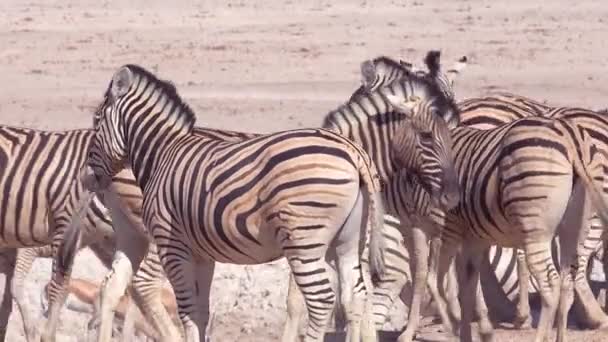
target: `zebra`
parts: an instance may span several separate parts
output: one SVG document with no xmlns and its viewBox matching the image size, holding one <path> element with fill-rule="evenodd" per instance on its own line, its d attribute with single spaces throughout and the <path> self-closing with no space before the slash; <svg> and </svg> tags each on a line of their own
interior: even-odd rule
<svg viewBox="0 0 608 342">
<path fill-rule="evenodd" d="M 373 160 L 384 183 L 383 196 L 388 212 L 398 217 L 403 221 L 407 220 L 407 206 L 415 202 L 409 202 L 401 189 L 401 180 L 407 177 L 396 170 L 391 143 L 395 136 L 396 129 L 402 121 L 408 121 L 404 115 L 394 112 L 385 98 L 385 94 L 399 94 L 403 96 L 416 96 L 433 99 L 435 116 L 442 117 L 449 127 L 455 127 L 459 120 L 451 92 L 454 77 L 466 66 L 466 58 L 460 59 L 447 75 L 440 72 L 440 53 L 435 50 L 430 50 L 423 61 L 431 71 L 427 74 L 413 71 L 403 67 L 397 62 L 385 56 L 381 56 L 361 63 L 362 85 L 345 104 L 327 114 L 321 127 L 333 130 L 360 144 Z M 413 336 L 419 324 L 420 306 L 425 284 L 428 249 L 427 242 L 431 227 L 427 225 L 410 228 L 410 224 L 404 222 L 401 229 L 408 247 L 417 250 L 413 255 L 413 288 L 410 302 L 407 328 L 402 336 Z M 399 69 L 388 77 L 377 78 L 376 73 Z M 295 299 L 288 300 L 288 312 L 298 310 L 293 303 L 297 303 Z M 298 296 L 292 284 L 287 297 Z M 290 320 L 293 315 L 288 315 L 287 326 L 295 325 Z M 424 144 L 430 144 L 428 133 L 425 138 Z M 445 132 L 434 135 L 446 136 Z M 458 318 L 452 315 L 452 321 Z M 453 303 L 455 298 L 449 297 Z M 441 316 L 447 321 L 447 316 Z M 450 181 L 453 185 L 458 182 Z"/>
<path fill-rule="evenodd" d="M 125 166 L 127 158 L 144 196 L 143 217 L 157 244 L 164 268 L 174 288 L 187 340 L 198 341 L 202 335 L 208 310 L 208 294 L 214 261 L 237 263 L 262 263 L 282 257 L 286 257 L 299 286 L 303 291 L 309 311 L 307 338 L 312 341 L 322 339 L 328 314 L 334 303 L 334 294 L 328 278 L 324 257 L 329 243 L 337 237 L 338 270 L 341 275 L 342 301 L 354 338 L 358 338 L 359 305 L 361 289 L 372 289 L 368 271 L 352 268 L 358 265 L 359 227 L 352 227 L 363 222 L 347 222 L 342 234 L 336 234 L 350 212 L 354 210 L 353 220 L 361 221 L 358 213 L 364 201 L 357 194 L 362 191 L 369 205 L 370 263 L 371 270 L 382 274 L 381 240 L 377 237 L 382 218 L 379 184 L 373 163 L 359 147 L 340 135 L 325 129 L 301 129 L 266 135 L 239 143 L 221 143 L 195 137 L 190 132 L 195 120 L 194 114 L 169 85 L 139 66 L 125 65 L 115 73 L 99 111 L 103 113 L 103 118 L 96 128 L 96 138 L 90 149 L 87 172 L 82 179 L 87 188 L 105 193 L 103 198 L 117 200 L 107 188 L 112 175 Z M 376 334 L 374 329 L 364 329 L 363 335 L 368 339 Z M 79 229 L 71 229 L 69 239 L 77 238 Z M 450 198 L 452 194 L 441 192 L 434 195 L 440 198 Z M 110 204 L 111 210 L 122 211 L 119 203 Z M 440 182 L 427 185 L 445 190 Z M 198 220 L 205 220 L 208 226 L 202 230 Z M 192 267 L 197 267 L 197 282 L 193 278 Z M 122 213 L 127 226 L 130 213 Z M 353 293 L 355 284 L 366 285 Z M 447 164 L 442 160 L 434 160 L 436 164 Z M 245 189 L 255 195 L 246 197 Z M 200 294 L 194 295 L 195 283 Z M 148 114 L 154 108 L 157 115 Z M 301 220 L 294 226 L 294 218 Z"/>
<path fill-rule="evenodd" d="M 544 116 L 565 118 L 586 130 L 595 138 L 595 145 L 604 145 L 607 132 L 600 127 L 607 127 L 603 116 L 588 110 L 577 108 L 559 108 L 515 94 L 503 92 L 484 97 L 465 100 L 457 103 L 463 119 L 461 123 L 467 126 L 482 129 L 493 128 L 520 118 L 531 116 Z M 603 226 L 596 216 L 587 222 L 590 233 L 585 241 L 581 242 L 584 247 L 578 257 L 578 265 L 575 286 L 590 325 L 596 327 L 608 325 L 608 318 L 601 309 L 593 295 L 585 276 L 589 255 L 598 248 L 601 237 Z M 524 255 L 522 250 L 516 250 L 516 259 L 518 278 L 524 279 L 520 286 L 516 286 L 519 291 L 519 298 L 515 318 L 516 327 L 529 325 L 530 319 L 529 313 L 528 286 L 529 273 L 523 261 Z M 393 75 L 404 74 L 403 68 L 410 70 L 415 69 L 411 63 L 402 62 L 398 65 L 395 61 L 390 60 L 376 70 L 377 75 L 370 74 L 366 77 L 377 81 L 368 86 L 377 88 L 394 81 Z M 506 269 L 500 267 L 500 260 L 494 259 L 491 264 L 495 275 L 502 278 L 503 289 L 507 294 L 513 290 L 512 282 L 507 278 L 514 273 L 501 273 Z M 492 257 L 510 255 L 503 253 L 494 253 L 502 247 L 493 246 L 489 256 Z M 445 87 L 451 87 L 454 83 L 444 82 Z M 423 69 L 416 69 L 420 73 L 424 73 Z M 562 317 L 567 313 L 561 312 Z M 457 66 L 454 70 L 461 70 Z"/>
<path fill-rule="evenodd" d="M 498 93 L 491 96 L 463 101 L 462 112 L 465 124 L 485 125 L 499 123 L 507 123 L 518 118 L 534 115 L 563 119 L 572 123 L 589 134 L 591 142 L 589 148 L 591 153 L 595 151 L 608 151 L 607 141 L 608 137 L 608 118 L 603 114 L 585 109 L 569 107 L 556 107 L 547 105 L 522 96 L 508 93 Z M 586 223 L 589 233 L 585 241 L 580 241 L 581 247 L 577 255 L 578 268 L 574 277 L 576 291 L 583 307 L 588 324 L 593 327 L 608 326 L 608 318 L 595 299 L 587 281 L 586 270 L 590 256 L 600 247 L 604 226 L 597 216 L 590 218 Z M 521 320 L 529 316 L 527 283 L 522 281 L 519 290 L 520 299 L 517 308 L 517 315 Z M 526 268 L 518 266 L 518 278 L 528 279 L 529 275 Z M 522 261 L 522 252 L 517 250 L 517 259 Z"/>
<path fill-rule="evenodd" d="M 593 156 L 582 147 L 588 144 L 587 136 L 566 120 L 540 117 L 528 117 L 492 130 L 478 130 L 460 126 L 452 130 L 455 152 L 456 163 L 462 188 L 461 201 L 456 209 L 448 212 L 442 232 L 442 247 L 438 272 L 441 279 L 457 246 L 464 241 L 467 245 L 468 258 L 465 287 L 463 291 L 463 306 L 461 338 L 471 341 L 469 304 L 478 282 L 480 257 L 491 243 L 506 246 L 524 245 L 528 265 L 541 287 L 543 309 L 535 341 L 543 341 L 551 325 L 557 307 L 559 276 L 552 262 L 550 243 L 570 197 L 575 174 L 581 180 L 603 220 L 608 219 L 608 212 L 603 194 L 594 185 L 597 180 L 585 166 Z M 390 101 L 400 110 L 399 104 L 404 100 L 396 96 L 389 96 Z M 483 338 L 487 338 L 491 332 L 491 326 L 480 328 Z M 429 106 L 422 102 L 416 110 L 427 110 Z M 467 225 L 468 229 L 464 230 L 462 225 Z"/>
<path fill-rule="evenodd" d="M 0 232 L 0 244 L 3 248 L 2 255 L 12 261 L 5 263 L 2 270 L 7 276 L 6 287 L 0 317 L 3 339 L 12 307 L 10 296 L 14 298 L 22 318 L 24 331 L 28 341 L 34 340 L 35 325 L 29 314 L 23 283 L 35 257 L 40 256 L 51 257 L 55 255 L 63 240 L 63 234 L 74 208 L 69 196 L 79 196 L 83 191 L 82 186 L 71 180 L 76 179 L 85 161 L 89 145 L 95 133 L 90 129 L 73 130 L 60 132 L 42 131 L 20 127 L 0 126 L 0 184 L 7 195 L 0 199 L 0 216 L 2 220 L 2 228 Z M 111 265 L 114 242 L 111 221 L 101 201 L 96 197 L 90 204 L 84 219 L 85 229 L 82 246 L 89 246 L 107 268 Z M 165 328 L 166 315 L 156 301 L 152 288 L 157 285 L 163 270 L 151 261 L 145 261 L 134 277 L 136 298 L 142 298 L 143 312 L 150 318 L 157 329 L 167 336 L 177 338 L 179 332 L 174 328 Z M 54 263 L 53 272 L 56 282 L 49 286 L 50 301 L 53 305 L 42 335 L 42 339 L 51 340 L 58 323 L 58 313 L 64 300 L 59 296 L 64 276 L 71 270 L 62 268 L 62 264 Z M 139 191 L 132 175 L 125 171 L 113 178 L 118 190 L 124 197 Z M 197 129 L 197 134 L 220 139 L 243 139 L 250 134 L 208 129 Z M 18 248 L 17 255 L 9 255 L 14 253 L 14 248 Z M 18 173 L 28 177 L 15 177 Z M 22 181 L 31 178 L 31 183 Z M 145 259 L 154 260 L 153 256 Z"/>
</svg>

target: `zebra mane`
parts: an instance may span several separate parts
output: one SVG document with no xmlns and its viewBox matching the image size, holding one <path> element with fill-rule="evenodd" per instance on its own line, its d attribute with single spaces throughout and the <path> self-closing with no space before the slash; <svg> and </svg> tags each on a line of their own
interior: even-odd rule
<svg viewBox="0 0 608 342">
<path fill-rule="evenodd" d="M 178 115 L 182 116 L 189 124 L 193 125 L 196 120 L 196 116 L 188 104 L 179 95 L 175 86 L 171 81 L 159 79 L 156 75 L 141 66 L 134 64 L 127 64 L 126 67 L 135 74 L 146 79 L 153 84 L 172 101 L 179 106 L 181 110 L 177 111 Z M 111 88 L 112 84 L 110 83 L 108 90 Z"/>
<path fill-rule="evenodd" d="M 429 100 L 434 102 L 441 113 L 445 113 L 449 112 L 454 113 L 459 121 L 459 111 L 453 96 L 449 96 L 438 81 L 431 74 L 431 72 L 439 72 L 439 51 L 430 51 L 425 59 L 429 69 L 430 73 L 420 72 L 412 72 L 408 70 L 398 62 L 386 56 L 381 56 L 373 59 L 374 64 L 380 62 L 405 71 L 404 76 L 399 80 L 394 82 L 390 85 L 376 89 L 370 93 L 364 85 L 359 86 L 346 102 L 336 109 L 328 113 L 324 120 L 324 126 L 333 121 L 335 116 L 344 109 L 352 104 L 368 100 L 387 102 L 382 95 L 384 93 L 393 93 L 393 89 L 397 87 L 405 89 L 411 88 L 406 84 L 417 84 L 421 87 L 426 89 Z M 376 114 L 388 114 L 393 112 L 392 108 L 384 112 L 379 112 Z"/>
</svg>

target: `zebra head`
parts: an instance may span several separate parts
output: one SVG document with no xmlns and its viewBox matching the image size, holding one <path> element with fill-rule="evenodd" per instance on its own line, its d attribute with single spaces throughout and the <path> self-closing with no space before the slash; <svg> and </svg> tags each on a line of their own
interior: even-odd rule
<svg viewBox="0 0 608 342">
<path fill-rule="evenodd" d="M 105 93 L 103 100 L 94 113 L 94 129 L 96 133 L 89 151 L 88 158 L 88 167 L 81 177 L 86 187 L 90 189 L 95 188 L 94 184 L 103 188 L 110 183 L 112 177 L 122 169 L 127 157 L 127 152 L 124 134 L 124 120 L 121 120 L 119 107 L 125 105 L 120 101 L 133 89 L 134 79 L 134 75 L 128 67 L 121 67 L 114 75 Z"/>
<path fill-rule="evenodd" d="M 433 50 L 428 52 L 425 58 L 426 70 L 418 68 L 411 63 L 403 61 L 398 62 L 388 57 L 382 56 L 371 60 L 365 61 L 361 64 L 362 86 L 351 98 L 364 92 L 371 94 L 377 92 L 384 94 L 398 94 L 406 97 L 415 96 L 423 98 L 436 97 L 436 106 L 440 109 L 436 112 L 447 122 L 450 127 L 455 127 L 459 122 L 459 116 L 454 101 L 453 85 L 457 75 L 466 67 L 467 60 L 466 56 L 461 58 L 445 74 L 441 72 L 440 57 L 440 52 Z"/>
<path fill-rule="evenodd" d="M 175 86 L 170 82 L 161 80 L 147 70 L 139 66 L 130 64 L 121 67 L 114 75 L 106 91 L 105 96 L 96 113 L 95 135 L 89 150 L 87 164 L 88 168 L 80 178 L 89 190 L 98 190 L 110 184 L 111 178 L 127 166 L 131 168 L 139 185 L 143 188 L 158 156 L 163 154 L 162 150 L 178 137 L 187 135 L 194 125 L 195 115 L 177 93 Z"/>
<path fill-rule="evenodd" d="M 391 146 L 397 168 L 404 169 L 417 175 L 423 188 L 429 193 L 434 204 L 446 210 L 453 208 L 458 204 L 460 193 L 457 173 L 454 164 L 451 134 L 445 121 L 436 113 L 437 109 L 433 100 L 424 100 L 414 97 L 404 100 L 403 98 L 388 94 L 386 98 L 396 112 L 402 113 L 406 117 L 396 129 Z"/>
</svg>

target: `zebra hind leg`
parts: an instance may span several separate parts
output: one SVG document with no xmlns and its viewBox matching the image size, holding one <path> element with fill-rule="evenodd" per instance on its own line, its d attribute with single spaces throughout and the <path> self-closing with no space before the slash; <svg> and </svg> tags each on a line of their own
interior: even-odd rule
<svg viewBox="0 0 608 342">
<path fill-rule="evenodd" d="M 529 287 L 530 273 L 525 258 L 525 254 L 523 250 L 519 249 L 515 249 L 517 266 L 517 272 L 519 284 L 519 295 L 516 307 L 516 316 L 514 322 L 514 326 L 519 329 L 522 328 L 531 328 L 531 321 L 529 301 Z"/>
<path fill-rule="evenodd" d="M 132 283 L 134 295 L 133 297 L 137 302 L 143 314 L 150 322 L 159 334 L 161 341 L 176 341 L 182 338 L 175 324 L 171 324 L 172 319 L 167 310 L 163 304 L 161 294 L 163 290 L 164 275 L 155 244 L 151 244 L 148 253 L 142 263 L 140 268 L 133 277 Z"/>
<path fill-rule="evenodd" d="M 366 244 L 367 217 L 364 221 L 363 208 L 364 196 L 360 195 L 339 232 L 334 241 L 339 284 L 340 304 L 346 323 L 346 342 L 377 341 L 376 331 L 372 312 L 373 303 L 369 299 L 373 293 L 373 288 L 366 288 L 366 283 L 371 285 L 371 276 L 369 272 L 369 263 L 361 264 L 363 255 L 369 254 Z M 380 225 L 377 229 L 383 229 Z M 368 299 L 368 290 L 370 295 Z"/>
<path fill-rule="evenodd" d="M 554 264 L 551 252 L 551 239 L 535 242 L 526 242 L 525 247 L 526 260 L 532 274 L 539 285 L 539 290 L 542 300 L 541 316 L 538 324 L 535 342 L 544 342 L 553 324 L 559 299 L 560 276 Z"/>
<path fill-rule="evenodd" d="M 16 270 L 15 259 L 16 252 L 15 249 L 2 249 L 0 252 L 0 273 L 5 274 L 5 282 L 4 291 L 1 296 L 0 313 L 0 341 L 4 341 L 8 326 L 9 321 L 12 311 L 12 298 L 14 295 L 11 288 L 11 284 L 14 282 L 15 268 Z"/>
<path fill-rule="evenodd" d="M 197 306 L 198 310 L 197 325 L 199 330 L 200 342 L 206 342 L 210 340 L 210 336 L 207 336 L 207 327 L 209 322 L 210 312 L 209 308 L 210 292 L 215 266 L 215 262 L 211 261 L 199 263 L 196 268 L 197 284 L 196 288 L 197 294 Z"/>
<path fill-rule="evenodd" d="M 287 316 L 281 341 L 284 342 L 290 342 L 297 341 L 301 324 L 305 319 L 306 315 L 304 298 L 295 281 L 293 274 L 289 274 L 289 283 L 286 302 Z"/>
</svg>

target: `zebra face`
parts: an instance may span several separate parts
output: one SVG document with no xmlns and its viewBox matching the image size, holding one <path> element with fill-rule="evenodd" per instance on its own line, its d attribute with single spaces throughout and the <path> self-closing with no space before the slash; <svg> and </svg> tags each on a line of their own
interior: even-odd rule
<svg viewBox="0 0 608 342">
<path fill-rule="evenodd" d="M 124 133 L 124 119 L 121 111 L 129 104 L 124 101 L 130 89 L 133 82 L 133 76 L 131 72 L 127 67 L 122 67 L 114 76 L 109 86 L 103 101 L 96 111 L 94 118 L 95 137 L 89 150 L 88 159 L 88 165 L 99 183 L 108 183 L 111 178 L 123 168 L 125 163 L 127 154 Z"/>
<path fill-rule="evenodd" d="M 397 167 L 412 172 L 417 175 L 423 188 L 429 193 L 434 204 L 446 210 L 453 208 L 458 204 L 460 195 L 458 178 L 454 163 L 451 134 L 445 121 L 436 113 L 437 109 L 432 101 L 421 101 L 417 100 L 403 101 L 398 96 L 386 96 L 395 110 L 406 115 L 406 119 L 397 127 L 392 143 L 392 149 Z"/>
</svg>

